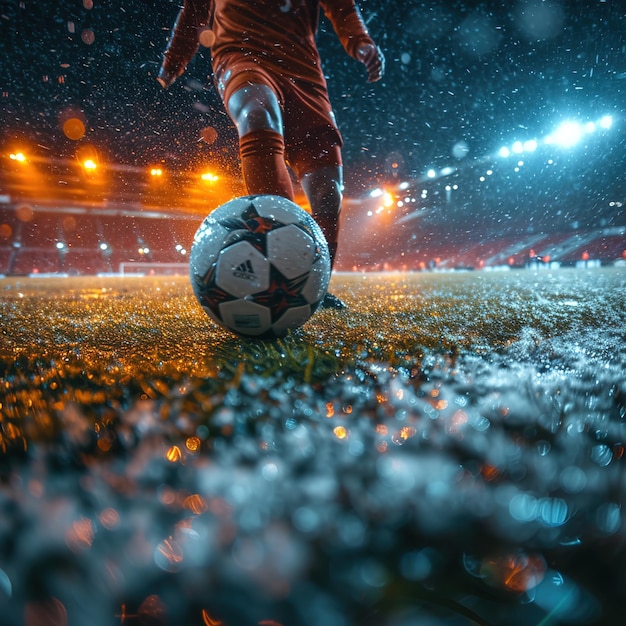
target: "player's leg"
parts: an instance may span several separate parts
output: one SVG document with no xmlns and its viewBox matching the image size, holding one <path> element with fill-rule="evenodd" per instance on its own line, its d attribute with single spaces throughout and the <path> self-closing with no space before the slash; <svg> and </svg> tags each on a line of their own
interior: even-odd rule
<svg viewBox="0 0 626 626">
<path fill-rule="evenodd" d="M 338 243 L 339 221 L 342 200 L 343 180 L 342 166 L 328 165 L 312 171 L 302 176 L 301 183 L 309 201 L 313 216 L 323 231 L 329 246 L 331 265 L 334 264 Z"/>
<path fill-rule="evenodd" d="M 341 165 L 326 165 L 302 175 L 301 183 L 309 201 L 313 215 L 323 232 L 328 242 L 332 269 L 337 251 L 339 227 L 339 218 L 343 194 L 343 170 Z M 347 306 L 342 300 L 328 292 L 322 301 L 322 308 L 343 309 Z"/>
<path fill-rule="evenodd" d="M 251 84 L 239 89 L 230 96 L 226 107 L 237 129 L 239 135 L 241 163 L 245 186 L 249 194 L 277 194 L 293 200 L 293 189 L 290 176 L 285 161 L 285 146 L 283 132 L 282 112 L 277 96 L 271 88 L 262 84 Z"/>
</svg>

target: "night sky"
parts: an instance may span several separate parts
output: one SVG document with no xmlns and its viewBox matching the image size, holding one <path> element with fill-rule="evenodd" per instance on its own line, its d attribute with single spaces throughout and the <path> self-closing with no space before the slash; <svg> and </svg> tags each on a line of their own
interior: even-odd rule
<svg viewBox="0 0 626 626">
<path fill-rule="evenodd" d="M 362 66 L 346 56 L 328 24 L 322 19 L 319 42 L 332 100 L 345 143 L 346 193 L 355 197 L 380 183 L 408 180 L 414 193 L 428 190 L 422 206 L 457 223 L 501 225 L 524 214 L 532 221 L 579 226 L 613 226 L 626 224 L 621 202 L 626 200 L 626 183 L 622 174 L 625 149 L 626 21 L 615 0 L 582 2 L 522 0 L 508 2 L 360 0 L 360 6 L 371 33 L 387 55 L 387 74 L 378 84 L 367 84 Z M 170 168 L 185 169 L 207 161 L 217 162 L 223 171 L 238 175 L 236 135 L 213 88 L 208 51 L 198 53 L 182 79 L 166 92 L 153 79 L 179 6 L 177 0 L 129 0 L 120 4 L 93 0 L 5 0 L 0 3 L 0 132 L 5 147 L 23 141 L 43 157 L 72 158 L 81 142 L 93 144 L 107 161 L 136 167 L 159 162 Z M 568 150 L 549 145 L 523 156 L 524 170 L 516 173 L 513 161 L 495 156 L 500 146 L 547 136 L 563 120 L 594 121 L 605 115 L 613 115 L 613 126 L 603 133 L 593 133 Z M 86 121 L 86 135 L 77 142 L 63 135 L 62 120 L 77 113 Z M 207 125 L 218 130 L 218 140 L 210 146 L 198 138 Z M 448 167 L 452 173 L 427 180 L 426 171 Z M 445 199 L 444 185 L 456 185 L 453 200 Z"/>
</svg>

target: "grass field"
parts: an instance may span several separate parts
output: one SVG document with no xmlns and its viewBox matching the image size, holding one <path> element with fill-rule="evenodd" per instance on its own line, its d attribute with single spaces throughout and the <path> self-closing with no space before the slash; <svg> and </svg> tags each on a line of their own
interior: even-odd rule
<svg viewBox="0 0 626 626">
<path fill-rule="evenodd" d="M 0 411 L 0 625 L 91 624 L 347 626 L 621 624 L 626 567 L 624 518 L 626 421 L 626 269 L 491 273 L 334 275 L 331 287 L 351 307 L 346 311 L 318 311 L 307 324 L 281 341 L 266 343 L 239 339 L 214 325 L 196 303 L 186 278 L 8 278 L 0 281 Z"/>
</svg>

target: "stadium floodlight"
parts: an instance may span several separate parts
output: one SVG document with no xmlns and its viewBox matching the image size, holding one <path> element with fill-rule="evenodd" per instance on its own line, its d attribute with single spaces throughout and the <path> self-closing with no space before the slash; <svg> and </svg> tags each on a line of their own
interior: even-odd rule
<svg viewBox="0 0 626 626">
<path fill-rule="evenodd" d="M 60 242 L 56 242 L 56 248 L 59 250 L 63 250 L 65 247 L 65 243 L 58 241 Z"/>
<path fill-rule="evenodd" d="M 427 177 L 431 179 L 435 178 L 436 176 L 437 175 L 435 170 L 431 168 L 427 172 Z"/>
<path fill-rule="evenodd" d="M 9 154 L 9 158 L 14 161 L 21 163 L 26 163 L 27 159 L 24 153 L 20 151 L 16 152 L 14 152 Z"/>
<path fill-rule="evenodd" d="M 205 172 L 201 174 L 201 178 L 204 182 L 211 183 L 215 182 L 219 180 L 219 177 L 215 174 L 211 172 Z"/>
<path fill-rule="evenodd" d="M 504 146 L 498 151 L 498 155 L 503 158 L 507 158 L 511 155 L 511 151 L 508 147 Z"/>
<path fill-rule="evenodd" d="M 598 123 L 600 127 L 604 129 L 610 129 L 613 123 L 613 119 L 610 115 L 606 115 L 601 118 Z"/>
<path fill-rule="evenodd" d="M 512 152 L 516 154 L 521 154 L 524 150 L 524 146 L 522 142 L 520 141 L 515 141 L 512 146 Z"/>
<path fill-rule="evenodd" d="M 550 135 L 546 141 L 548 143 L 554 143 L 564 147 L 572 147 L 580 141 L 583 133 L 580 124 L 574 121 L 567 121 L 562 123 L 552 135 Z"/>
<path fill-rule="evenodd" d="M 103 242 L 99 244 L 99 247 L 101 251 L 105 251 L 108 250 L 108 244 L 104 242 Z"/>
</svg>

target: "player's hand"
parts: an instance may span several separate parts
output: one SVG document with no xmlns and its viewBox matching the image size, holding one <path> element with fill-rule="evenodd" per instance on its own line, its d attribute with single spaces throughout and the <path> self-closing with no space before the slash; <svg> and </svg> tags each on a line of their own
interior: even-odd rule
<svg viewBox="0 0 626 626">
<path fill-rule="evenodd" d="M 381 79 L 384 73 L 385 63 L 385 59 L 383 53 L 376 45 L 367 43 L 359 45 L 357 49 L 357 59 L 364 64 L 368 74 L 368 82 L 375 82 Z"/>
<path fill-rule="evenodd" d="M 171 72 L 167 71 L 164 67 L 161 67 L 158 74 L 156 79 L 161 86 L 166 90 L 175 81 L 178 76 L 178 74 Z"/>
</svg>

